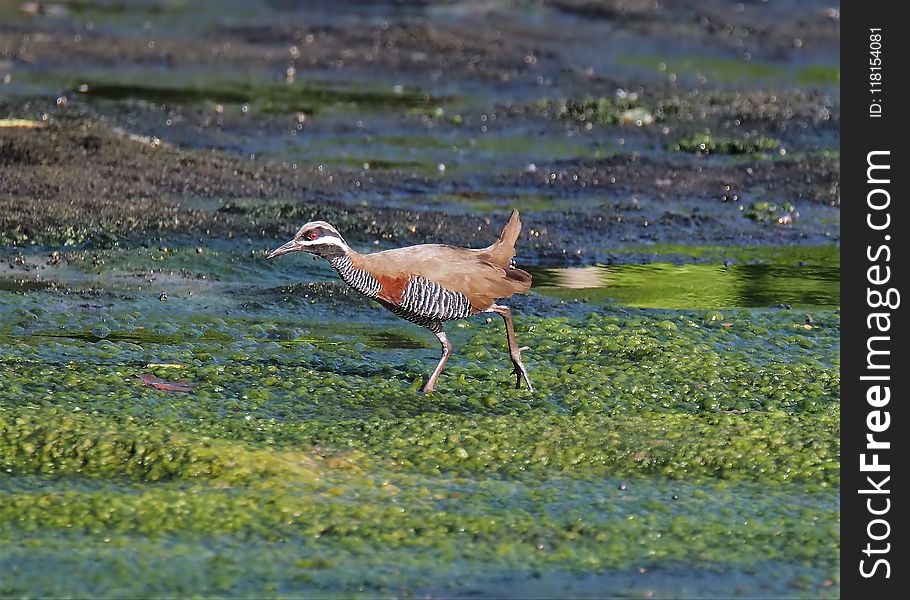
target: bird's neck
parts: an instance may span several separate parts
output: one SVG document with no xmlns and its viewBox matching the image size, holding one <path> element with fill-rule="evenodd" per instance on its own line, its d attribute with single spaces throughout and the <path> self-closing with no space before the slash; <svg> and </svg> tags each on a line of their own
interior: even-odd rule
<svg viewBox="0 0 910 600">
<path fill-rule="evenodd" d="M 339 274 L 342 279 L 350 286 L 359 292 L 371 298 L 375 297 L 381 290 L 381 285 L 368 271 L 357 267 L 359 254 L 350 249 L 346 249 L 344 253 L 334 256 L 329 259 L 330 264 Z"/>
</svg>

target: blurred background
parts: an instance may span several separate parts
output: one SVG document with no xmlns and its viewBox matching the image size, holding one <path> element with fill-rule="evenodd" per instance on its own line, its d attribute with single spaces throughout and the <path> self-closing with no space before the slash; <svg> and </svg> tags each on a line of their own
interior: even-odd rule
<svg viewBox="0 0 910 600">
<path fill-rule="evenodd" d="M 230 0 L 217 2 L 179 0 L 0 2 L 0 467 L 0 595 L 427 595 L 838 596 L 839 3 L 826 1 L 560 0 L 467 2 Z M 479 247 L 494 241 L 513 207 L 525 223 L 515 261 L 536 277 L 532 292 L 511 302 L 537 394 L 513 390 L 501 325 L 480 318 L 451 327 L 456 353 L 432 397 L 415 393 L 438 351 L 435 338 L 348 290 L 325 263 L 298 256 L 267 262 L 264 255 L 311 219 L 329 220 L 359 252 L 434 241 Z M 189 383 L 190 393 L 153 389 L 136 374 Z"/>
</svg>

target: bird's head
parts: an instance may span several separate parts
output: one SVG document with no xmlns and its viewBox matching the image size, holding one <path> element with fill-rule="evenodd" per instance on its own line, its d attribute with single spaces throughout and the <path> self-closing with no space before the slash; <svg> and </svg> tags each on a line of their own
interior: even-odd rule
<svg viewBox="0 0 910 600">
<path fill-rule="evenodd" d="M 302 251 L 322 257 L 330 260 L 348 253 L 349 247 L 343 238 L 333 226 L 323 221 L 313 221 L 302 226 L 296 234 L 293 239 L 274 250 L 268 255 L 269 259 L 292 252 Z"/>
</svg>

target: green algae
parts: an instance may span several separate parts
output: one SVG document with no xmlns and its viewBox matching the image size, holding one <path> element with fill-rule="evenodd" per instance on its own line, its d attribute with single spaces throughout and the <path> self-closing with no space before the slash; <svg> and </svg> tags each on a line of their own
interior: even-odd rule
<svg viewBox="0 0 910 600">
<path fill-rule="evenodd" d="M 825 266 L 840 269 L 840 247 L 834 244 L 815 246 L 719 246 L 658 244 L 621 246 L 610 251 L 616 255 L 643 255 L 656 258 L 661 261 L 676 260 L 721 263 L 726 261 L 771 263 L 785 265 L 798 265 Z"/>
<path fill-rule="evenodd" d="M 388 90 L 372 88 L 368 85 L 342 85 L 325 82 L 300 82 L 290 83 L 253 77 L 242 79 L 208 74 L 182 78 L 170 76 L 166 82 L 150 83 L 147 77 L 135 77 L 126 72 L 113 78 L 102 73 L 56 75 L 56 80 L 70 82 L 64 85 L 71 92 L 89 100 L 119 101 L 136 100 L 171 106 L 194 105 L 217 103 L 244 107 L 244 112 L 251 109 L 258 112 L 284 114 L 298 112 L 312 114 L 327 109 L 351 108 L 359 111 L 399 109 L 404 110 L 438 104 L 448 99 L 433 97 L 419 90 L 398 88 Z M 54 74 L 43 74 L 41 80 L 55 80 Z"/>
<path fill-rule="evenodd" d="M 398 461 L 417 469 L 513 473 L 553 468 L 592 473 L 659 474 L 666 477 L 706 476 L 782 478 L 836 484 L 836 447 L 822 442 L 836 429 L 837 387 L 837 316 L 818 311 L 808 329 L 801 314 L 736 311 L 721 315 L 711 312 L 649 317 L 594 313 L 582 319 L 521 319 L 520 338 L 535 349 L 529 359 L 540 394 L 511 390 L 505 352 L 492 350 L 488 341 L 503 335 L 493 323 L 467 323 L 453 332 L 460 358 L 453 359 L 440 386 L 445 396 L 419 396 L 412 391 L 425 369 L 407 343 L 398 356 L 344 341 L 346 328 L 333 327 L 334 346 L 281 343 L 281 332 L 291 324 L 245 319 L 217 319 L 154 323 L 144 319 L 84 316 L 82 324 L 59 323 L 67 332 L 48 343 L 56 315 L 42 314 L 40 323 L 13 320 L 16 337 L 7 337 L 3 365 L 9 398 L 30 398 L 31 410 L 46 411 L 55 406 L 101 415 L 126 414 L 142 423 L 166 423 L 189 434 L 303 447 L 328 444 Z M 134 376 L 145 362 L 183 364 L 181 371 L 162 374 L 196 382 L 194 394 L 177 396 L 143 387 Z M 108 328 L 123 332 L 85 347 L 82 332 L 98 329 L 90 322 L 101 319 Z M 722 441 L 745 436 L 761 441 L 748 456 Z M 792 451 L 797 440 L 782 433 L 808 440 L 815 436 L 818 452 Z M 33 435 L 10 425 L 9 443 Z M 683 434 L 705 428 L 701 441 L 693 442 Z M 626 458 L 644 450 L 651 458 L 628 463 Z M 71 360 L 78 352 L 95 363 L 86 365 Z M 520 432 L 512 426 L 517 417 L 526 425 Z M 129 334 L 130 329 L 168 336 Z M 10 456 L 28 455 L 28 451 L 10 451 Z"/>
<path fill-rule="evenodd" d="M 644 125 L 653 123 L 660 118 L 660 114 L 656 115 L 637 101 L 630 98 L 600 97 L 594 98 L 556 100 L 544 99 L 537 102 L 537 109 L 546 114 L 552 114 L 561 119 L 566 119 L 581 123 L 589 123 L 601 125 L 628 124 Z"/>
<path fill-rule="evenodd" d="M 542 139 L 538 136 L 522 135 L 499 135 L 491 133 L 480 135 L 458 132 L 440 138 L 435 130 L 429 130 L 430 135 L 341 135 L 312 137 L 307 139 L 305 144 L 288 144 L 278 149 L 259 153 L 260 156 L 309 161 L 321 165 L 368 171 L 387 169 L 411 172 L 429 176 L 455 172 L 481 173 L 494 171 L 493 164 L 507 156 L 509 161 L 522 169 L 533 161 L 552 160 L 569 160 L 579 158 L 600 158 L 608 153 L 607 145 L 571 139 Z"/>
<path fill-rule="evenodd" d="M 747 138 L 737 138 L 725 136 L 719 136 L 708 134 L 695 134 L 679 139 L 667 148 L 671 151 L 702 154 L 719 154 L 736 155 L 765 153 L 777 150 L 780 146 L 780 141 L 769 137 Z"/>
<path fill-rule="evenodd" d="M 799 67 L 754 61 L 695 56 L 675 57 L 664 57 L 633 55 L 619 55 L 615 59 L 618 64 L 627 66 L 644 67 L 662 73 L 668 73 L 686 77 L 704 76 L 713 82 L 726 84 L 733 83 L 777 83 L 791 81 L 808 86 L 834 86 L 840 82 L 840 65 L 810 65 Z"/>
<path fill-rule="evenodd" d="M 756 564 L 791 565 L 776 583 L 782 595 L 834 591 L 838 566 L 839 406 L 839 317 L 836 310 L 815 305 L 810 313 L 764 307 L 669 310 L 623 308 L 610 304 L 560 316 L 516 308 L 517 333 L 537 391 L 515 390 L 501 322 L 476 318 L 447 327 L 456 350 L 432 395 L 417 392 L 437 356 L 433 336 L 351 297 L 336 305 L 337 284 L 324 282 L 326 266 L 303 260 L 278 267 L 264 260 L 260 246 L 233 244 L 197 252 L 193 246 L 119 247 L 69 255 L 44 275 L 96 285 L 96 292 L 68 298 L 52 288 L 0 293 L 0 568 L 11 574 L 0 586 L 3 594 L 82 592 L 109 596 L 190 593 L 286 596 L 364 593 L 379 596 L 462 589 L 467 575 L 481 593 L 495 594 L 537 573 L 571 582 L 600 576 L 596 589 L 632 589 L 621 573 L 679 568 L 704 574 L 702 580 L 667 574 L 668 581 L 703 581 L 700 591 L 726 584 L 722 574 L 755 572 Z M 616 251 L 686 257 L 706 269 L 725 269 L 718 261 L 825 268 L 836 263 L 836 248 L 740 248 L 649 246 Z M 141 385 L 137 373 L 195 383 L 194 392 L 175 394 Z M 48 577 L 41 566 L 51 563 L 79 576 Z M 167 584 L 148 581 L 146 568 L 167 579 Z M 157 291 L 166 284 L 173 299 L 160 302 Z"/>
<path fill-rule="evenodd" d="M 759 202 L 755 203 L 751 203 L 743 216 L 757 222 L 774 222 L 781 218 L 780 215 L 792 213 L 795 209 L 793 204 L 786 202 L 778 204 L 766 202 Z"/>
<path fill-rule="evenodd" d="M 305 481 L 315 477 L 317 472 L 313 459 L 307 456 L 261 450 L 248 450 L 221 440 L 194 439 L 164 431 L 151 430 L 122 423 L 105 425 L 97 420 L 78 415 L 68 415 L 57 418 L 38 417 L 28 412 L 4 411 L 0 416 L 0 446 L 3 450 L 0 466 L 7 474 L 34 473 L 61 476 L 76 475 L 136 478 L 143 481 L 204 477 L 229 485 L 236 485 L 254 478 L 296 479 Z"/>
<path fill-rule="evenodd" d="M 734 264 L 730 265 L 690 264 L 678 265 L 660 262 L 641 265 L 620 265 L 551 269 L 530 269 L 537 282 L 539 292 L 554 297 L 598 302 L 613 301 L 627 306 L 677 309 L 694 308 L 785 305 L 807 309 L 837 307 L 840 300 L 839 271 L 836 266 L 785 265 L 770 263 Z"/>
<path fill-rule="evenodd" d="M 501 589 L 503 572 L 561 572 L 569 581 L 585 574 L 686 565 L 685 569 L 726 572 L 785 562 L 803 566 L 783 581 L 820 591 L 836 575 L 839 465 L 837 381 L 837 318 L 831 313 L 817 313 L 812 330 L 786 311 L 595 313 L 584 317 L 518 318 L 520 340 L 534 347 L 526 356 L 539 393 L 512 390 L 505 350 L 489 343 L 502 333 L 498 324 L 470 321 L 452 332 L 458 351 L 434 395 L 419 395 L 410 382 L 427 366 L 386 351 L 378 356 L 350 346 L 291 348 L 272 341 L 286 323 L 251 317 L 175 319 L 173 311 L 136 319 L 122 313 L 66 315 L 7 307 L 4 326 L 20 333 L 0 338 L 3 386 L 0 396 L 0 513 L 1 565 L 19 565 L 4 582 L 4 593 L 41 590 L 51 594 L 67 585 L 112 595 L 204 590 L 221 595 L 354 593 L 414 593 L 422 588 L 456 589 L 466 572 L 489 594 Z M 172 338 L 100 340 L 91 354 L 81 339 L 60 338 L 51 346 L 29 331 L 92 330 L 98 320 L 117 331 L 139 328 L 171 331 Z M 157 368 L 156 373 L 197 382 L 195 393 L 174 395 L 142 386 L 132 375 L 153 359 L 183 362 L 185 369 Z M 169 577 L 168 587 L 126 576 L 136 564 Z M 75 579 L 38 576 L 48 560 L 84 574 Z M 79 362 L 60 359 L 81 349 Z"/>
<path fill-rule="evenodd" d="M 428 120 L 434 122 L 444 122 L 453 125 L 460 126 L 464 124 L 464 117 L 456 112 L 449 111 L 443 106 L 424 106 L 411 108 L 407 113 L 410 116 Z"/>
<path fill-rule="evenodd" d="M 800 84 L 805 85 L 814 85 L 818 86 L 825 85 L 838 85 L 840 82 L 840 68 L 836 65 L 829 66 L 823 65 L 811 65 L 800 68 L 797 72 L 797 79 Z"/>
<path fill-rule="evenodd" d="M 831 528 L 818 523 L 837 520 L 836 496 L 830 494 L 817 504 L 791 503 L 773 491 L 750 485 L 689 486 L 630 481 L 626 491 L 618 492 L 615 480 L 587 483 L 558 477 L 541 483 L 489 479 L 485 481 L 394 476 L 391 480 L 348 482 L 342 479 L 278 494 L 268 490 L 198 490 L 165 483 L 146 490 L 119 485 L 73 491 L 53 480 L 29 481 L 45 491 L 16 488 L 15 502 L 0 509 L 0 522 L 19 521 L 30 534 L 47 534 L 44 515 L 52 511 L 65 531 L 43 542 L 25 544 L 28 554 L 11 548 L 3 563 L 20 565 L 4 583 L 9 591 L 22 589 L 42 560 L 62 561 L 116 589 L 142 591 L 135 580 L 98 572 L 101 563 L 118 575 L 123 568 L 114 553 L 173 578 L 167 589 L 210 590 L 237 596 L 266 591 L 288 594 L 366 591 L 370 596 L 395 591 L 412 594 L 423 587 L 454 588 L 467 571 L 479 580 L 501 578 L 503 572 L 564 570 L 566 579 L 611 568 L 639 570 L 680 563 L 715 572 L 722 563 L 729 569 L 750 569 L 751 560 L 778 562 L 788 559 L 810 567 L 809 586 L 821 588 L 823 578 L 834 576 Z M 46 575 L 37 585 L 41 590 L 55 590 L 62 582 Z M 195 540 L 213 530 L 219 551 Z M 339 485 L 358 501 L 339 502 Z M 701 520 L 685 516 L 701 510 L 706 514 Z M 10 540 L 10 531 L 0 524 L 0 536 Z M 503 588 L 487 582 L 489 592 Z"/>
</svg>

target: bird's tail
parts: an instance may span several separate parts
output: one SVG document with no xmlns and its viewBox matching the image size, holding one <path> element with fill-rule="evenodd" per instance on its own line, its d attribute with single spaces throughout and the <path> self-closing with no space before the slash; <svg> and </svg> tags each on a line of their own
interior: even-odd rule
<svg viewBox="0 0 910 600">
<path fill-rule="evenodd" d="M 509 221 L 503 229 L 498 240 L 484 250 L 489 257 L 489 261 L 507 270 L 511 261 L 515 254 L 515 244 L 519 236 L 521 229 L 521 223 L 518 210 L 513 208 Z"/>
</svg>

